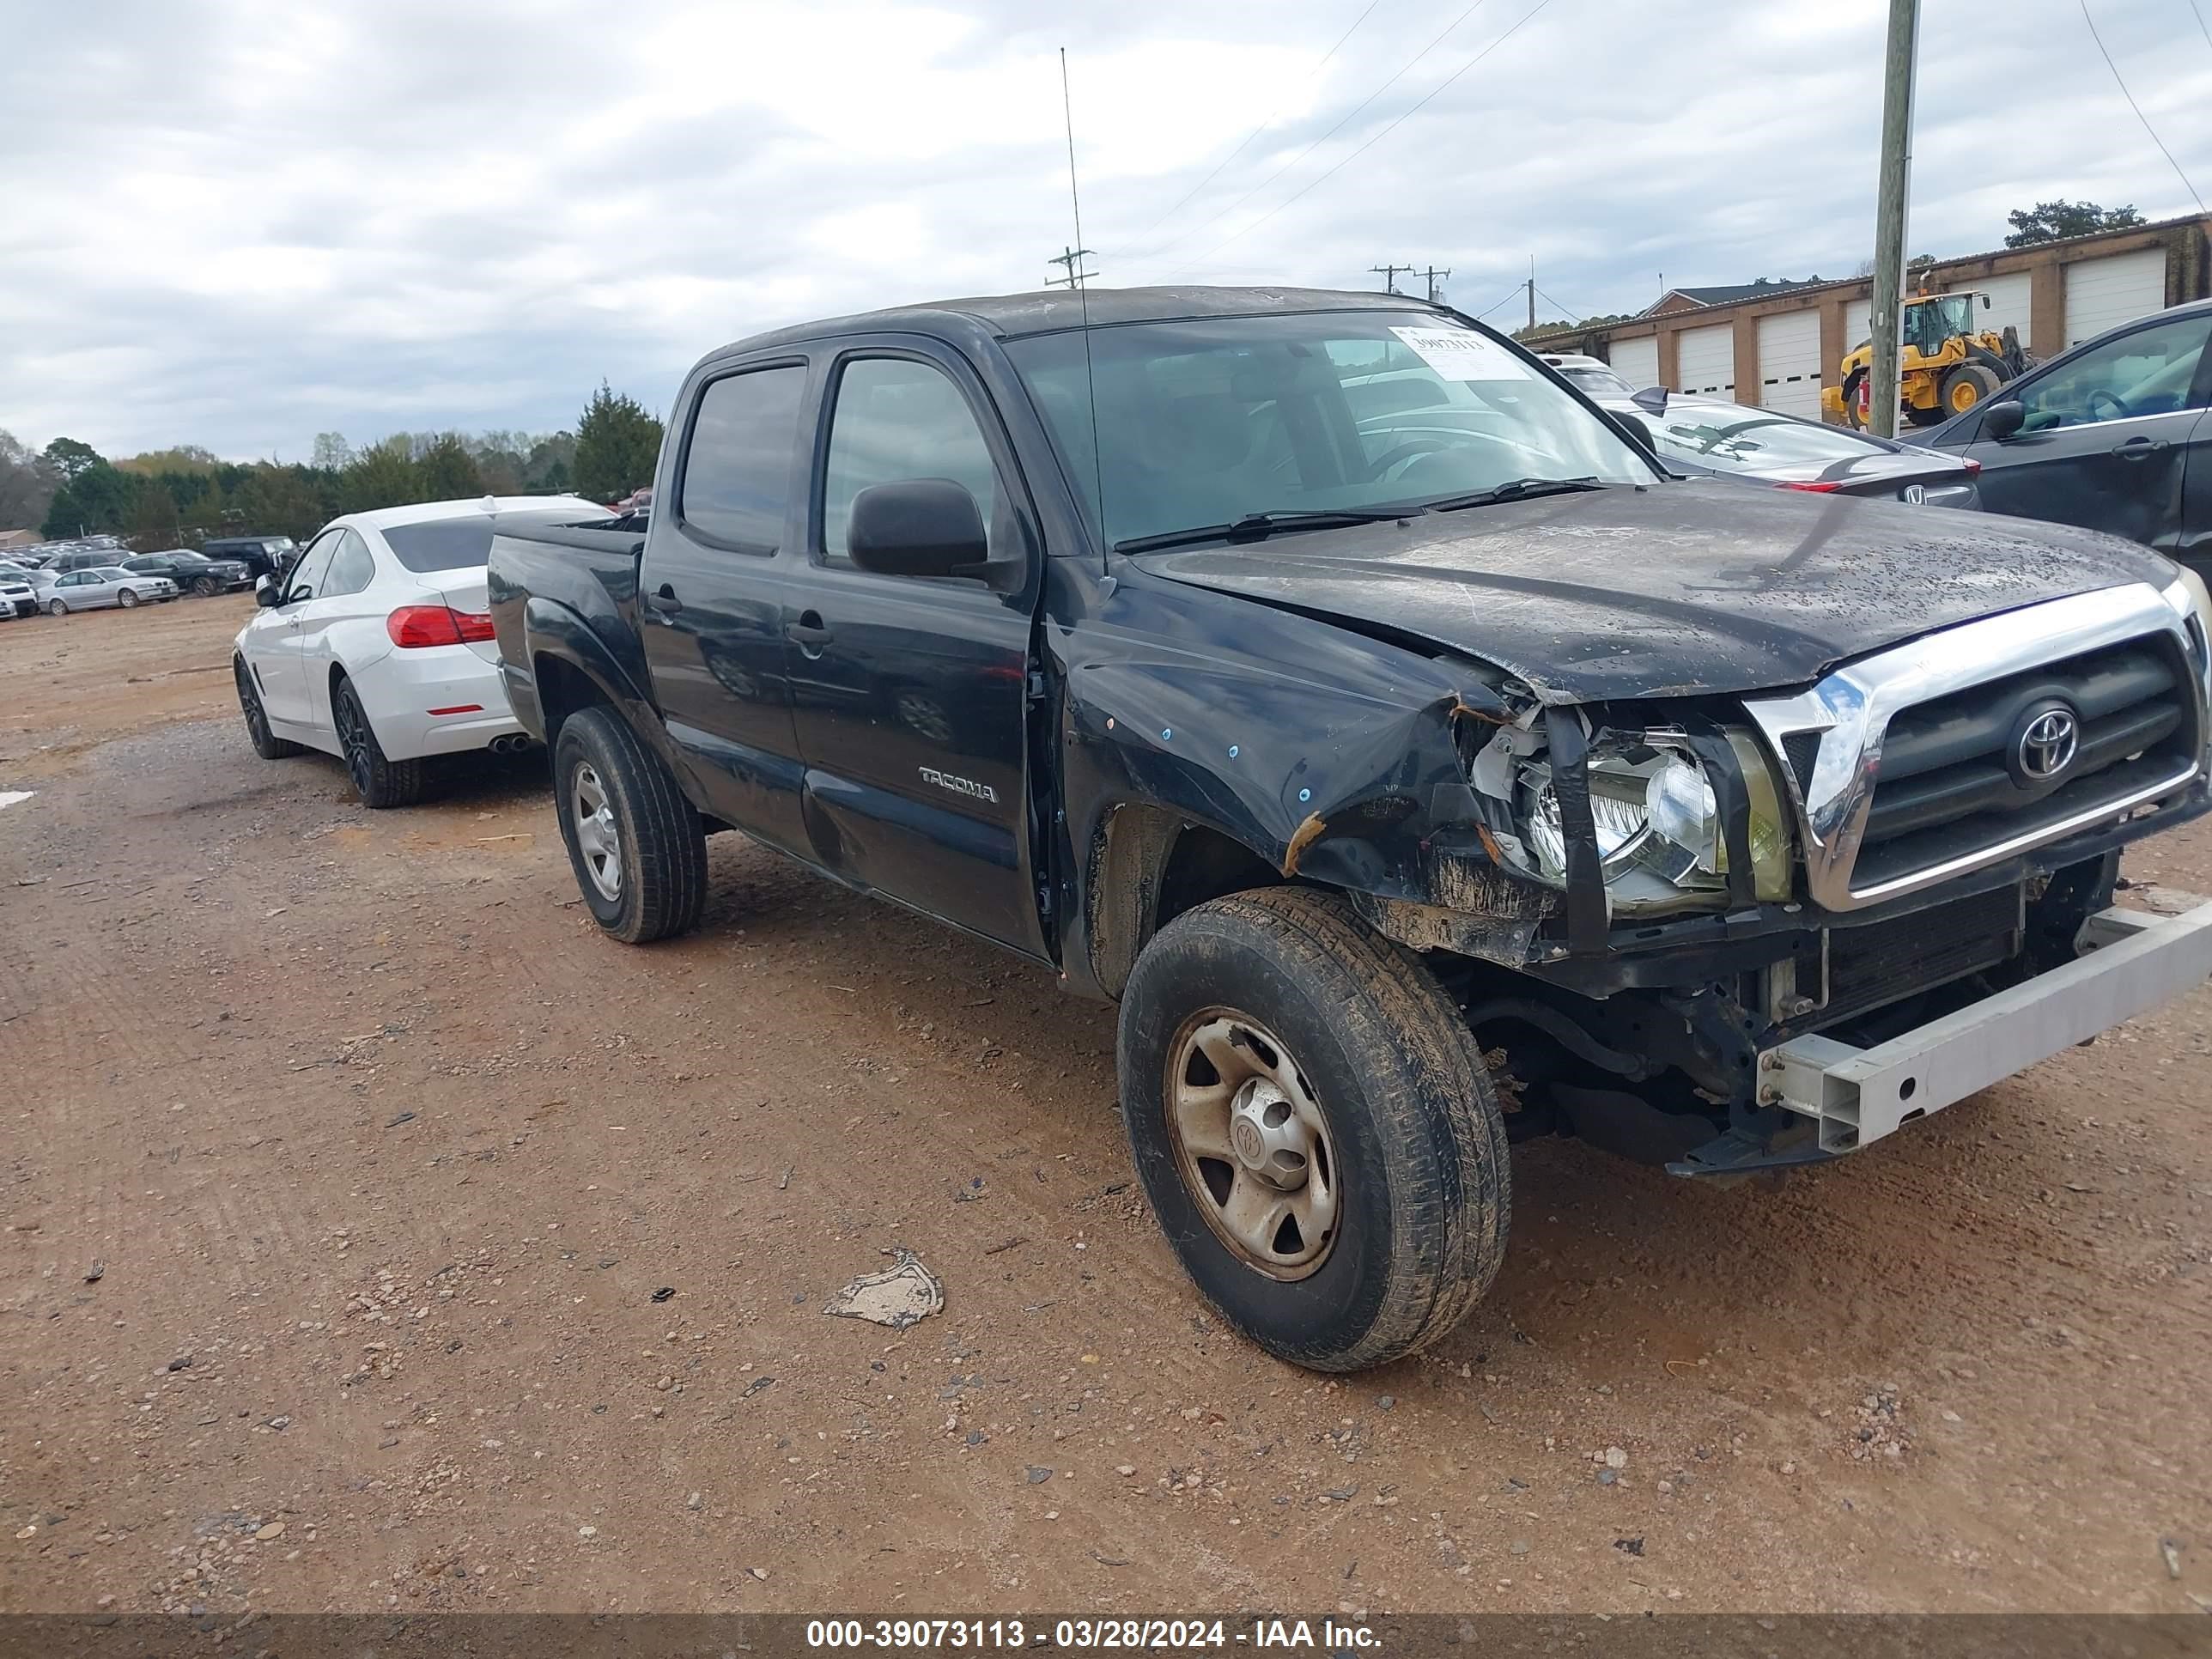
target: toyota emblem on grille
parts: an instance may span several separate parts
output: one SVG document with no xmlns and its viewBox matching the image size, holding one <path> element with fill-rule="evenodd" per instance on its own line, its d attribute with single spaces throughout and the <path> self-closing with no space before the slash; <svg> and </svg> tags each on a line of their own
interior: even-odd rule
<svg viewBox="0 0 2212 1659">
<path fill-rule="evenodd" d="M 2079 720 L 2073 709 L 2063 705 L 2046 705 L 2030 711 L 2014 739 L 2013 757 L 2017 775 L 2032 783 L 2046 783 L 2062 775 L 2075 760 L 2079 743 Z"/>
</svg>

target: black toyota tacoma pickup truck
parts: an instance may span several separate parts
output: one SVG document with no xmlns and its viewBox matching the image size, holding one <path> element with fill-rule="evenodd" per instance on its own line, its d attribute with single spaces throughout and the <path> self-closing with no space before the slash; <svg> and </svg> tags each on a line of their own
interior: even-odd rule
<svg viewBox="0 0 2212 1659">
<path fill-rule="evenodd" d="M 2212 905 L 2167 920 L 2113 906 L 2118 848 L 2207 808 L 2208 664 L 2205 590 L 2159 556 L 2051 525 L 1682 481 L 1534 356 L 1450 311 L 1390 296 L 1285 290 L 1161 289 L 956 301 L 785 329 L 713 353 L 675 401 L 648 520 L 502 526 L 489 557 L 490 609 L 514 712 L 550 748 L 557 815 L 585 902 L 609 934 L 641 943 L 690 929 L 702 914 L 708 835 L 733 828 L 818 870 L 1048 964 L 1072 993 L 1119 1001 L 1119 1094 L 1136 1167 L 1166 1234 L 1207 1297 L 1275 1354 L 1336 1370 L 1405 1354 L 1448 1329 L 1492 1279 L 1508 1236 L 1510 1141 L 1557 1132 L 1699 1177 L 1832 1160 L 2201 981 L 2212 966 Z"/>
</svg>

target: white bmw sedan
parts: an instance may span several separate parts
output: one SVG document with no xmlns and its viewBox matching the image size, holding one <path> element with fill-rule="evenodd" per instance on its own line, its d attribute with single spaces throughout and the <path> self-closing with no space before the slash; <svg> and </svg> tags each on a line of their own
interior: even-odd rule
<svg viewBox="0 0 2212 1659">
<path fill-rule="evenodd" d="M 558 525 L 606 518 L 607 510 L 577 497 L 531 496 L 422 504 L 346 515 L 326 526 L 281 577 L 260 579 L 258 614 L 236 636 L 234 674 L 249 735 L 257 754 L 271 760 L 311 747 L 341 757 L 363 803 L 374 809 L 410 805 L 422 793 L 423 757 L 473 750 L 520 749 L 527 740 L 508 708 L 487 606 L 486 568 L 494 514 L 525 514 Z"/>
</svg>

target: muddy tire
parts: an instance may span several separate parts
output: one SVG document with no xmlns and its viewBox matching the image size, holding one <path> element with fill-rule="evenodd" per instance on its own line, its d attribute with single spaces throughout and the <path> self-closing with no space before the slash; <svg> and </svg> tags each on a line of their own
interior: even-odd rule
<svg viewBox="0 0 2212 1659">
<path fill-rule="evenodd" d="M 1456 1325 L 1492 1283 L 1504 1252 L 1511 1202 L 1504 1120 L 1477 1045 L 1449 996 L 1413 955 L 1374 934 L 1337 896 L 1286 887 L 1238 895 L 1196 907 L 1160 931 L 1138 960 L 1121 1003 L 1118 1054 L 1123 1116 L 1137 1170 L 1169 1242 L 1204 1295 L 1227 1320 L 1277 1357 L 1314 1370 L 1349 1372 L 1419 1350 Z"/>
<path fill-rule="evenodd" d="M 1866 371 L 1861 370 L 1853 373 L 1845 381 L 1842 392 L 1846 424 L 1854 430 L 1863 429 L 1867 423 L 1861 409 L 1860 401 L 1866 378 Z"/>
<path fill-rule="evenodd" d="M 268 720 L 262 701 L 242 659 L 234 658 L 234 677 L 250 741 L 257 755 L 265 760 L 276 760 L 301 754 L 301 745 L 275 735 Z"/>
<path fill-rule="evenodd" d="M 605 708 L 587 708 L 564 720 L 554 746 L 553 769 L 556 814 L 580 894 L 602 930 L 625 943 L 643 944 L 686 933 L 696 927 L 703 910 L 708 881 L 704 826 L 667 769 L 617 715 Z"/>
<path fill-rule="evenodd" d="M 2003 382 L 1999 374 L 1983 362 L 1969 362 L 1956 366 L 1945 375 L 1941 386 L 1938 402 L 1940 417 L 1947 419 L 1968 410 L 1994 396 Z"/>
<path fill-rule="evenodd" d="M 362 803 L 374 811 L 412 805 L 421 799 L 424 786 L 424 767 L 420 758 L 395 762 L 386 758 L 351 682 L 341 680 L 332 692 L 333 721 L 349 777 Z"/>
</svg>

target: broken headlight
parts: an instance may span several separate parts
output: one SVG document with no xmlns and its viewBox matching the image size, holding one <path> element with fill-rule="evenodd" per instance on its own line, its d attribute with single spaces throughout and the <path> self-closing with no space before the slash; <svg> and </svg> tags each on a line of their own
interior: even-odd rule
<svg viewBox="0 0 2212 1659">
<path fill-rule="evenodd" d="M 1670 728 L 1626 732 L 1601 729 L 1593 735 L 1588 764 L 1593 823 L 1604 878 L 1615 910 L 1678 908 L 1687 900 L 1726 895 L 1729 871 L 1727 839 L 1711 779 L 1681 732 Z M 1533 732 L 1517 731 L 1495 740 L 1510 759 L 1514 808 L 1524 861 L 1549 880 L 1565 882 L 1567 867 L 1566 836 L 1549 760 Z M 1790 896 L 1790 839 L 1773 775 L 1757 743 L 1747 732 L 1726 733 L 1747 787 L 1754 893 L 1761 899 L 1782 900 Z M 1497 783 L 1504 769 L 1488 756 L 1476 767 L 1478 789 L 1486 770 Z"/>
</svg>

